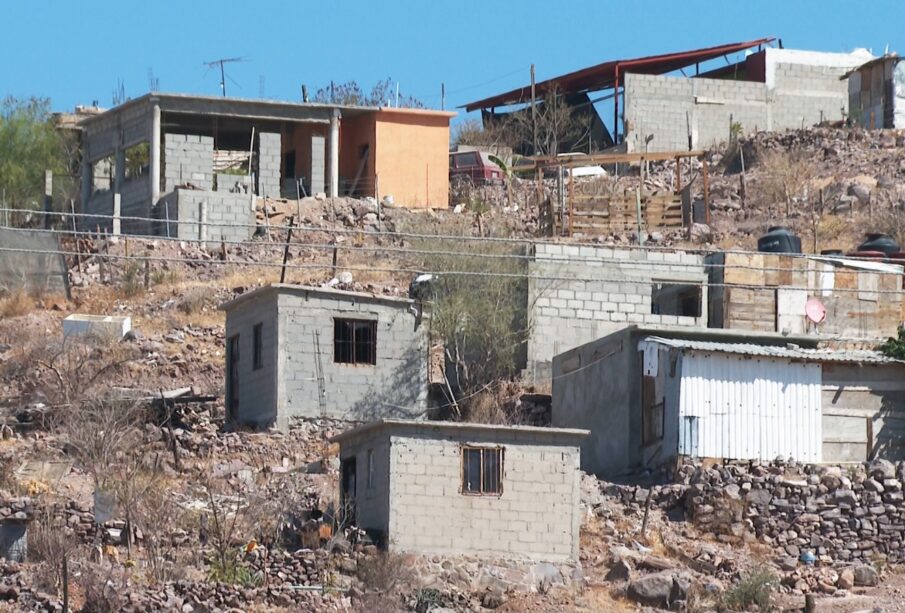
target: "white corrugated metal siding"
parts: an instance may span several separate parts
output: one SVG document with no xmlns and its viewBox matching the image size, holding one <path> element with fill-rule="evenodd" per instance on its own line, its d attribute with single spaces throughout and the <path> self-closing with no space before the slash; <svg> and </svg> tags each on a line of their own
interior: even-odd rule
<svg viewBox="0 0 905 613">
<path fill-rule="evenodd" d="M 686 350 L 682 356 L 679 419 L 679 454 L 701 457 L 772 460 L 777 457 L 792 458 L 799 461 L 820 462 L 822 446 L 821 391 L 822 372 L 820 363 L 807 363 L 778 358 L 756 357 Z"/>
</svg>

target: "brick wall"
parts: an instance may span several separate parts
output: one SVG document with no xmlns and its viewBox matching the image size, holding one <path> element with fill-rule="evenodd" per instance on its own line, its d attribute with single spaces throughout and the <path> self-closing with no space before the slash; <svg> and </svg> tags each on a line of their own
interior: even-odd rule
<svg viewBox="0 0 905 613">
<path fill-rule="evenodd" d="M 281 196 L 280 190 L 281 184 L 281 133 L 265 133 L 259 133 L 258 194 L 263 197 L 277 198 Z"/>
<path fill-rule="evenodd" d="M 417 322 L 408 302 L 391 302 L 351 298 L 340 292 L 326 297 L 301 291 L 280 293 L 279 303 L 281 409 L 285 417 L 315 417 L 322 416 L 355 420 L 365 420 L 383 417 L 412 417 L 422 414 L 427 408 L 427 321 Z M 334 317 L 377 321 L 376 365 L 354 365 L 334 362 Z M 318 359 L 321 366 L 325 393 L 323 414 L 320 406 L 318 394 Z"/>
<path fill-rule="evenodd" d="M 170 133 L 164 133 L 163 163 L 164 192 L 169 192 L 182 185 L 191 184 L 202 190 L 213 190 L 213 138 L 208 136 L 189 135 Z"/>
<path fill-rule="evenodd" d="M 577 444 L 558 444 L 526 433 L 483 436 L 476 434 L 448 435 L 444 432 L 440 436 L 392 435 L 390 457 L 390 515 L 388 540 L 390 550 L 455 555 L 461 554 L 500 555 L 547 560 L 577 559 L 579 518 L 579 453 Z M 479 496 L 461 494 L 462 467 L 461 443 L 504 446 L 502 494 Z"/>
<path fill-rule="evenodd" d="M 554 355 L 591 341 L 629 325 L 652 325 L 706 327 L 707 302 L 706 277 L 701 256 L 682 252 L 668 252 L 569 245 L 537 244 L 534 260 L 529 267 L 530 280 L 528 301 L 531 324 L 528 346 L 527 375 L 541 381 L 549 377 L 551 361 Z M 702 284 L 701 318 L 655 314 L 651 312 L 652 285 L 654 281 Z M 556 280 L 537 279 L 533 277 L 555 277 Z"/>
</svg>

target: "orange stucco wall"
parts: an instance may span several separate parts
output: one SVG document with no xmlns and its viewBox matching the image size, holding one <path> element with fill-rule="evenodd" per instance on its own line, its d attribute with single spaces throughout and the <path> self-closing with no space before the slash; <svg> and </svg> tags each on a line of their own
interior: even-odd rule
<svg viewBox="0 0 905 613">
<path fill-rule="evenodd" d="M 449 146 L 449 122 L 454 113 L 427 112 L 402 109 L 382 109 L 376 113 L 376 172 L 379 177 L 379 190 L 381 197 L 391 193 L 396 204 L 410 208 L 448 208 Z"/>
</svg>

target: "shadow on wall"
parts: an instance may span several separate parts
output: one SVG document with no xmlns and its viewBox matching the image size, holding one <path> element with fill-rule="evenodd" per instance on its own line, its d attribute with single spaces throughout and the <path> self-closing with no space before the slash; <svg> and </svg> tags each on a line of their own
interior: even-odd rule
<svg viewBox="0 0 905 613">
<path fill-rule="evenodd" d="M 867 419 L 868 424 L 867 441 L 873 440 L 868 456 L 869 460 L 880 458 L 896 462 L 905 460 L 905 391 L 876 392 L 871 394 L 880 397 L 880 409 L 874 417 Z"/>
<path fill-rule="evenodd" d="M 354 403 L 348 410 L 346 414 L 347 419 L 362 421 L 371 421 L 384 418 L 401 419 L 412 419 L 422 417 L 427 410 L 427 367 L 425 351 L 411 348 L 403 356 L 390 376 L 385 378 L 374 377 L 362 399 Z"/>
</svg>

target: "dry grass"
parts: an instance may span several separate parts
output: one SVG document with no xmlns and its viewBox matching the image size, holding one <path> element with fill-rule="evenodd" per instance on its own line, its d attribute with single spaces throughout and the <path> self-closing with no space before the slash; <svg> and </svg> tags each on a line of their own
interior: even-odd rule
<svg viewBox="0 0 905 613">
<path fill-rule="evenodd" d="M 36 305 L 34 298 L 24 289 L 17 289 L 1 299 L 0 300 L 0 318 L 10 318 L 17 317 L 29 314 L 35 309 Z"/>
<path fill-rule="evenodd" d="M 617 613 L 632 613 L 640 610 L 638 606 L 631 602 L 625 599 L 613 596 L 608 588 L 600 586 L 590 586 L 576 600 L 576 605 L 582 610 L 598 612 Z"/>
</svg>

